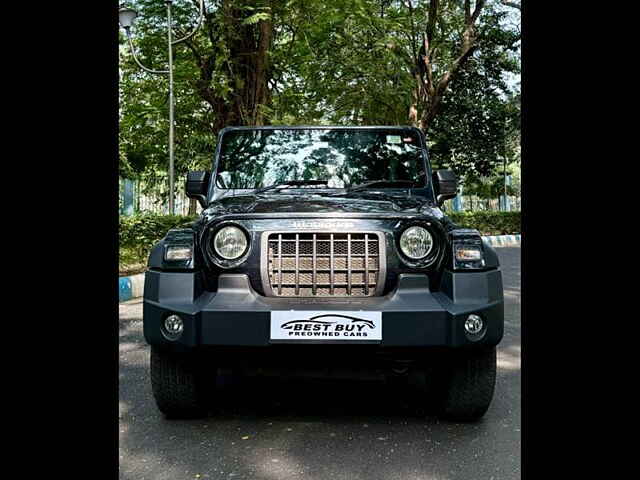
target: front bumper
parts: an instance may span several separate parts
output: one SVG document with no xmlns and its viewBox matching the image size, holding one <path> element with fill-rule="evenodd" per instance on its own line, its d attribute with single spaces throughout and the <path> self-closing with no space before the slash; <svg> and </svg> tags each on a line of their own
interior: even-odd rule
<svg viewBox="0 0 640 480">
<path fill-rule="evenodd" d="M 220 275 L 217 292 L 204 291 L 199 273 L 147 271 L 145 278 L 143 313 L 144 337 L 149 344 L 177 351 L 185 351 L 203 347 L 272 347 L 270 340 L 270 312 L 276 310 L 323 311 L 327 310 L 382 311 L 382 340 L 377 343 L 378 347 L 434 347 L 471 348 L 498 344 L 503 337 L 504 313 L 502 280 L 500 269 L 482 272 L 444 272 L 440 292 L 430 292 L 428 276 L 419 274 L 401 274 L 396 290 L 384 296 L 363 298 L 290 298 L 261 296 L 252 289 L 248 277 L 243 274 Z M 177 341 L 169 341 L 161 334 L 161 325 L 166 317 L 174 312 L 184 320 L 183 335 Z M 486 332 L 480 340 L 470 340 L 464 330 L 463 323 L 470 313 L 480 314 L 486 323 Z"/>
</svg>

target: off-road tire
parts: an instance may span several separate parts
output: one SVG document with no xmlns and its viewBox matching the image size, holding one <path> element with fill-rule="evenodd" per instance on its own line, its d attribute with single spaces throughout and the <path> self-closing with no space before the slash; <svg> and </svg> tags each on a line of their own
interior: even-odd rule
<svg viewBox="0 0 640 480">
<path fill-rule="evenodd" d="M 202 369 L 201 364 L 193 354 L 164 351 L 152 346 L 150 357 L 150 367 L 152 390 L 158 409 L 168 418 L 198 418 L 207 415 L 207 405 L 210 399 L 212 389 Z"/>
<path fill-rule="evenodd" d="M 496 347 L 485 349 L 475 350 L 468 352 L 461 352 L 451 356 L 448 360 L 449 365 L 443 380 L 443 399 L 441 407 L 441 416 L 447 419 L 457 421 L 474 421 L 480 419 L 487 411 L 492 399 L 496 380 Z"/>
</svg>

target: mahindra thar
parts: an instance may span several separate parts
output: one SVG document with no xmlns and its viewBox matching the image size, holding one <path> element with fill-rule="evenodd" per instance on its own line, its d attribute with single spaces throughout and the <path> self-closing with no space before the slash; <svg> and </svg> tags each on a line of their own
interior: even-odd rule
<svg viewBox="0 0 640 480">
<path fill-rule="evenodd" d="M 168 418 L 204 416 L 224 389 L 216 386 L 221 370 L 237 375 L 321 372 L 325 376 L 365 368 L 386 381 L 395 382 L 405 378 L 419 379 L 421 397 L 446 418 L 465 421 L 481 418 L 491 404 L 496 376 L 496 346 L 503 337 L 504 316 L 502 279 L 497 254 L 476 230 L 458 228 L 443 212 L 443 201 L 455 197 L 458 183 L 451 170 L 431 170 L 424 136 L 419 129 L 406 127 L 231 127 L 220 131 L 212 171 L 188 172 L 186 194 L 199 201 L 203 209 L 197 221 L 169 231 L 150 253 L 144 288 L 143 319 L 145 340 L 150 344 L 150 374 L 156 405 Z"/>
</svg>

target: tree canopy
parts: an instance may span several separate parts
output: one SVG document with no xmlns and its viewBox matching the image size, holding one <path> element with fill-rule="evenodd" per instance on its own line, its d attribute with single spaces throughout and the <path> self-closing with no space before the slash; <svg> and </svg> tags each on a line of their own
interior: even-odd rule
<svg viewBox="0 0 640 480">
<path fill-rule="evenodd" d="M 176 173 L 181 176 L 189 169 L 210 168 L 218 133 L 223 126 L 279 124 L 417 125 L 426 133 L 432 161 L 437 168 L 450 167 L 465 178 L 474 179 L 492 174 L 507 155 L 509 162 L 517 160 L 519 149 L 519 85 L 520 61 L 519 3 L 490 0 L 248 0 L 205 0 L 205 19 L 202 27 L 192 38 L 174 48 L 176 139 Z M 145 179 L 151 186 L 162 182 L 167 168 L 168 84 L 166 76 L 153 75 L 140 70 L 134 62 L 124 35 L 120 37 L 120 174 L 125 177 Z M 133 30 L 134 45 L 143 64 L 154 69 L 166 69 L 166 6 L 159 0 L 135 0 L 126 3 L 140 12 Z M 173 1 L 174 35 L 182 36 L 196 26 L 198 0 Z"/>
</svg>

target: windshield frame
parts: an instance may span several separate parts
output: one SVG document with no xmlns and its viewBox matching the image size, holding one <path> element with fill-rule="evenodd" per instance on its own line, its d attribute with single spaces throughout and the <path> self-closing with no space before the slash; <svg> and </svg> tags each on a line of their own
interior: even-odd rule
<svg viewBox="0 0 640 480">
<path fill-rule="evenodd" d="M 215 179 L 217 174 L 221 153 L 222 139 L 225 134 L 234 131 L 279 130 L 347 130 L 362 131 L 381 130 L 414 131 L 419 139 L 421 150 L 421 157 L 426 174 L 424 186 L 415 188 L 404 188 L 373 187 L 363 192 L 374 192 L 379 191 L 389 195 L 399 195 L 406 194 L 426 197 L 430 200 L 435 201 L 435 196 L 432 184 L 432 172 L 428 156 L 428 152 L 423 132 L 419 128 L 410 126 L 263 126 L 261 127 L 225 127 L 219 133 L 216 149 L 213 160 L 212 172 L 207 199 L 208 203 L 223 197 L 250 194 L 257 189 L 228 189 L 217 187 Z M 323 191 L 348 192 L 347 188 L 321 188 L 311 190 L 307 188 L 292 187 L 285 189 L 306 193 L 322 190 Z"/>
</svg>

